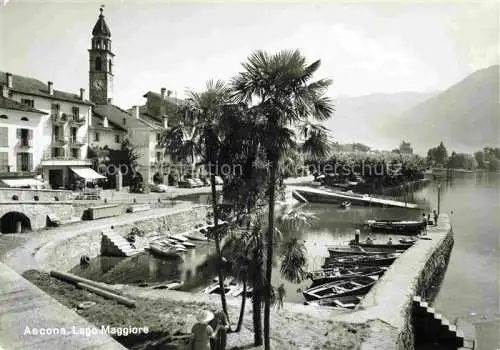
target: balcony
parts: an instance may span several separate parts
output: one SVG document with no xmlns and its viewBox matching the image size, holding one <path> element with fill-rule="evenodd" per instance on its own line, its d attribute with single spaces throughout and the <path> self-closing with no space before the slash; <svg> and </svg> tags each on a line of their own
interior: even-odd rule
<svg viewBox="0 0 500 350">
<path fill-rule="evenodd" d="M 28 148 L 32 148 L 33 146 L 33 141 L 32 139 L 22 138 L 19 141 L 18 147 L 27 149 Z"/>
<path fill-rule="evenodd" d="M 85 137 L 78 137 L 71 136 L 69 139 L 70 147 L 80 147 L 83 145 L 87 144 L 87 138 Z"/>
<path fill-rule="evenodd" d="M 53 153 L 48 151 L 43 154 L 41 162 L 41 166 L 91 166 L 93 162 L 89 159 L 83 159 L 77 158 L 72 156 L 70 152 L 62 151 L 59 153 Z"/>
<path fill-rule="evenodd" d="M 69 137 L 67 136 L 53 136 L 52 139 L 52 145 L 55 146 L 62 146 L 66 145 L 69 141 Z"/>
<path fill-rule="evenodd" d="M 86 120 L 84 116 L 76 115 L 74 115 L 69 118 L 69 124 L 73 126 L 81 126 L 85 124 Z"/>
<path fill-rule="evenodd" d="M 53 111 L 51 114 L 51 119 L 53 124 L 56 125 L 63 125 L 67 123 L 69 118 L 67 114 L 66 113 L 62 113 L 59 111 Z"/>
</svg>

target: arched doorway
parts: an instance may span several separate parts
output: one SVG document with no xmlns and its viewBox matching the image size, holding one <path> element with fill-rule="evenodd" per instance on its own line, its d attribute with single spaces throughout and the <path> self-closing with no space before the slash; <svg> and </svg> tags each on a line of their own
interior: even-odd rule
<svg viewBox="0 0 500 350">
<path fill-rule="evenodd" d="M 0 231 L 3 233 L 18 233 L 27 232 L 31 231 L 31 223 L 29 218 L 25 214 L 18 212 L 8 212 L 1 217 L 0 222 Z"/>
</svg>

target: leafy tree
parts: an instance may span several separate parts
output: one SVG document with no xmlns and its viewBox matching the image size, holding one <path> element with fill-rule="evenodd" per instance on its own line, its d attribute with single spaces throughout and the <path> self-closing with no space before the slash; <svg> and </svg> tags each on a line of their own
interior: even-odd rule
<svg viewBox="0 0 500 350">
<path fill-rule="evenodd" d="M 429 149 L 428 153 L 427 154 L 428 161 L 431 165 L 444 166 L 447 164 L 448 154 L 447 150 L 442 141 L 437 147 Z"/>
<path fill-rule="evenodd" d="M 282 51 L 272 55 L 262 51 L 256 51 L 243 63 L 244 71 L 236 76 L 233 80 L 237 100 L 245 102 L 252 106 L 252 110 L 258 121 L 261 143 L 267 159 L 270 164 L 269 170 L 268 205 L 268 231 L 266 235 L 266 264 L 264 322 L 264 344 L 266 350 L 270 350 L 270 327 L 271 287 L 273 248 L 273 241 L 275 226 L 275 207 L 276 189 L 279 173 L 279 162 L 289 149 L 296 147 L 295 142 L 295 134 L 290 126 L 308 121 L 310 117 L 319 121 L 324 121 L 332 115 L 334 110 L 332 101 L 324 95 L 332 81 L 324 79 L 308 83 L 320 65 L 320 60 L 307 64 L 304 56 L 298 51 Z M 312 151 L 317 149 L 321 151 L 326 150 L 326 145 L 320 145 L 313 147 L 309 144 L 308 148 Z M 314 140 L 323 143 L 327 138 L 316 134 Z"/>
</svg>

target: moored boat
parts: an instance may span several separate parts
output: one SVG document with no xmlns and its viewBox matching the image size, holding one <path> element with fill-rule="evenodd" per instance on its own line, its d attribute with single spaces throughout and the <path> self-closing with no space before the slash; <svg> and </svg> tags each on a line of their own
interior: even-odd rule
<svg viewBox="0 0 500 350">
<path fill-rule="evenodd" d="M 411 220 L 365 220 L 365 225 L 373 231 L 376 232 L 388 232 L 402 234 L 411 234 L 418 233 L 423 230 L 424 226 L 423 222 Z"/>
<path fill-rule="evenodd" d="M 416 237 L 411 237 L 407 238 L 403 238 L 398 241 L 402 244 L 413 244 L 419 239 Z"/>
<path fill-rule="evenodd" d="M 362 299 L 364 295 L 353 295 L 351 296 L 334 297 L 328 298 L 320 299 L 312 301 L 306 301 L 305 304 L 308 305 L 323 306 L 336 308 L 347 309 L 353 309 L 359 304 Z"/>
<path fill-rule="evenodd" d="M 379 248 L 381 249 L 373 248 L 365 248 L 358 246 L 326 246 L 329 253 L 331 257 L 335 257 L 347 255 L 374 255 L 387 253 L 402 252 L 397 250 L 393 248 Z"/>
<path fill-rule="evenodd" d="M 340 280 L 362 275 L 381 275 L 386 272 L 386 267 L 357 267 L 345 268 L 335 268 L 313 271 L 307 274 L 307 277 L 313 281 L 311 287 L 320 285 Z"/>
<path fill-rule="evenodd" d="M 172 247 L 168 247 L 155 244 L 150 244 L 149 249 L 153 254 L 159 256 L 163 257 L 172 258 L 180 257 L 181 252 L 178 251 L 179 248 Z"/>
<path fill-rule="evenodd" d="M 185 284 L 180 280 L 172 280 L 174 281 L 170 281 L 152 286 L 150 287 L 153 289 L 159 289 L 176 290 L 182 287 Z"/>
<path fill-rule="evenodd" d="M 369 243 L 364 243 L 360 242 L 356 243 L 353 239 L 349 244 L 351 246 L 356 246 L 360 247 L 364 249 L 369 248 L 374 249 L 378 249 L 378 250 L 382 249 L 405 250 L 409 248 L 414 244 L 412 243 L 389 244 L 383 243 L 385 244 Z"/>
<path fill-rule="evenodd" d="M 184 233 L 183 236 L 189 239 L 199 241 L 207 241 L 208 239 L 201 233 L 194 231 L 192 232 Z"/>
<path fill-rule="evenodd" d="M 385 254 L 374 255 L 366 256 L 358 255 L 354 255 L 339 257 L 333 257 L 326 258 L 323 267 L 326 268 L 340 266 L 345 266 L 343 267 L 352 266 L 388 266 L 392 264 L 402 253 L 387 253 Z"/>
<path fill-rule="evenodd" d="M 358 276 L 353 278 L 329 283 L 323 285 L 310 288 L 302 293 L 307 301 L 337 297 L 364 294 L 369 291 L 378 279 L 378 276 Z"/>
</svg>

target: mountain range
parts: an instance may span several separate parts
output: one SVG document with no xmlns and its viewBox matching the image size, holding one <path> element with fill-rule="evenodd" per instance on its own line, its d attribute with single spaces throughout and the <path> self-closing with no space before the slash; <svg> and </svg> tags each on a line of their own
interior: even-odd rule
<svg viewBox="0 0 500 350">
<path fill-rule="evenodd" d="M 326 123 L 335 139 L 344 142 L 359 142 L 377 149 L 396 149 L 403 140 L 411 142 L 415 152 L 425 155 L 428 149 L 437 146 L 442 140 L 449 151 L 466 152 L 473 152 L 487 146 L 500 145 L 499 82 L 499 66 L 495 65 L 475 72 L 443 91 L 430 93 L 408 92 L 401 92 L 389 94 L 373 94 L 364 96 L 336 99 L 336 115 Z"/>
</svg>

